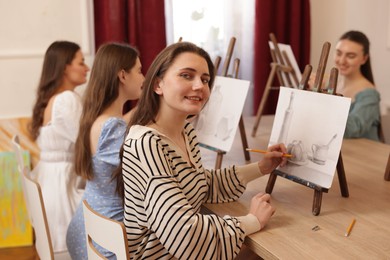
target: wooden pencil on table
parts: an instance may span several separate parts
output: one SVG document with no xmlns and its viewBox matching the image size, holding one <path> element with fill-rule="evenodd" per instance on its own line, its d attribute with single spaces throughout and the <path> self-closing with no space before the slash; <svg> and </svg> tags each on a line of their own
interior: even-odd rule
<svg viewBox="0 0 390 260">
<path fill-rule="evenodd" d="M 354 219 L 353 217 L 352 221 L 349 226 L 345 234 L 346 238 L 347 237 L 349 236 L 356 221 L 355 217 Z"/>
</svg>

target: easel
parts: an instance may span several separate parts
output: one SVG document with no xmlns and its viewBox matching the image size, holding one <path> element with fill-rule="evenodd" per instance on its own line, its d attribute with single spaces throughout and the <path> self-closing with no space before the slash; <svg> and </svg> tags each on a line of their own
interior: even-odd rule
<svg viewBox="0 0 390 260">
<path fill-rule="evenodd" d="M 328 192 L 328 189 L 307 181 L 286 173 L 284 173 L 278 170 L 276 170 L 271 173 L 267 184 L 266 191 L 268 193 L 272 193 L 272 192 L 277 176 L 280 176 L 298 183 L 313 189 L 314 191 L 313 201 L 312 208 L 312 212 L 315 216 L 319 215 L 321 209 L 322 197 L 323 192 Z M 324 73 L 330 48 L 330 43 L 326 42 L 323 46 L 322 52 L 317 72 L 313 90 L 320 93 L 338 95 L 336 91 L 337 85 L 338 70 L 336 68 L 332 68 L 331 71 L 328 88 L 326 90 L 322 90 L 321 85 L 322 85 Z M 349 197 L 349 193 L 345 174 L 341 152 L 340 152 L 338 160 L 336 167 L 338 176 L 341 193 L 342 197 Z M 299 89 L 304 90 L 308 90 L 307 85 L 312 69 L 312 65 L 306 65 L 299 87 Z"/>
<path fill-rule="evenodd" d="M 279 87 L 272 87 L 275 75 L 276 75 L 281 86 L 291 87 L 298 88 L 298 80 L 294 69 L 293 68 L 286 52 L 281 52 L 279 48 L 278 43 L 274 34 L 270 32 L 270 38 L 273 44 L 274 48 L 270 50 L 272 59 L 271 66 L 271 71 L 267 80 L 266 84 L 261 101 L 259 105 L 252 133 L 252 137 L 255 137 L 265 105 L 269 95 L 270 90 L 279 89 Z"/>
<path fill-rule="evenodd" d="M 236 39 L 235 37 L 231 37 L 225 59 L 222 69 L 221 76 L 230 77 L 237 79 L 239 70 L 240 60 L 237 58 L 234 60 L 233 75 L 228 75 L 228 71 L 231 58 L 233 52 Z M 246 148 L 248 148 L 248 144 L 242 115 L 241 114 L 239 122 L 239 128 L 243 147 L 244 157 L 245 155 L 245 160 L 250 161 L 250 155 Z M 204 144 L 199 144 L 203 147 L 217 152 L 216 162 L 215 165 L 215 169 L 220 169 L 222 165 L 223 156 L 226 152 Z M 222 58 L 218 56 L 214 63 L 216 73 L 217 72 Z"/>
</svg>

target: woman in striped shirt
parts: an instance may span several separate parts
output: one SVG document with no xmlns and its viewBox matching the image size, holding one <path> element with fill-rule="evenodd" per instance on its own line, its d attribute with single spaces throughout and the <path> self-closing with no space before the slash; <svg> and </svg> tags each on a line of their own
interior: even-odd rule
<svg viewBox="0 0 390 260">
<path fill-rule="evenodd" d="M 238 217 L 210 215 L 202 215 L 199 211 L 203 203 L 218 203 L 234 201 L 243 193 L 248 182 L 270 172 L 278 166 L 287 163 L 282 154 L 287 151 L 283 144 L 269 147 L 269 151 L 260 162 L 218 170 L 207 170 L 203 168 L 197 138 L 192 125 L 187 120 L 189 116 L 198 114 L 210 96 L 210 91 L 215 77 L 214 66 L 207 52 L 191 43 L 181 42 L 167 47 L 157 56 L 147 73 L 138 105 L 133 117 L 129 123 L 130 127 L 122 151 L 122 180 L 124 184 L 117 187 L 124 187 L 124 223 L 126 227 L 130 255 L 132 259 L 232 259 L 239 253 L 245 236 L 258 231 L 264 227 L 274 212 L 274 208 L 270 204 L 270 194 L 259 194 L 252 199 L 249 213 L 245 216 Z"/>
</svg>

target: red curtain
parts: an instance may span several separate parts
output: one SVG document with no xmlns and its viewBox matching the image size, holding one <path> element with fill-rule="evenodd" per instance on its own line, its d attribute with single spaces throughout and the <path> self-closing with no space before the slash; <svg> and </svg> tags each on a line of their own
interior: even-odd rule
<svg viewBox="0 0 390 260">
<path fill-rule="evenodd" d="M 94 0 L 95 37 L 96 51 L 102 43 L 109 42 L 125 42 L 137 48 L 140 52 L 140 59 L 142 64 L 144 75 L 158 53 L 166 47 L 165 16 L 164 5 L 164 1 L 160 0 Z M 130 101 L 124 105 L 124 113 L 133 107 L 135 103 Z"/>
<path fill-rule="evenodd" d="M 162 49 L 166 47 L 166 41 L 164 1 L 160 0 L 94 0 L 95 36 L 95 42 L 96 50 L 103 43 L 112 41 L 129 43 L 140 51 L 141 57 L 141 62 L 145 73 L 148 68 L 155 57 Z"/>
<path fill-rule="evenodd" d="M 301 71 L 303 71 L 306 64 L 309 64 L 310 56 L 310 5 L 309 0 L 256 0 L 255 21 L 255 51 L 254 56 L 254 113 L 256 113 L 270 72 L 271 57 L 268 42 L 270 40 L 269 35 L 271 32 L 275 34 L 277 41 L 280 43 L 290 44 Z M 272 114 L 275 112 L 278 95 L 278 91 L 271 91 L 263 112 L 265 114 Z"/>
</svg>

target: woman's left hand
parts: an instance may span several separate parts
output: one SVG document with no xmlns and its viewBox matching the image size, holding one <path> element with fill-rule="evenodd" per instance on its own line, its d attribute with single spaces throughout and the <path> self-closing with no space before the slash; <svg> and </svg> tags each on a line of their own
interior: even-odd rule
<svg viewBox="0 0 390 260">
<path fill-rule="evenodd" d="M 258 162 L 258 165 L 260 170 L 263 175 L 268 174 L 272 172 L 276 167 L 281 166 L 281 167 L 285 166 L 287 162 L 287 158 L 282 156 L 287 153 L 287 150 L 284 144 L 280 143 L 282 144 L 278 144 L 268 147 L 267 152 L 264 156 L 262 160 Z"/>
</svg>

